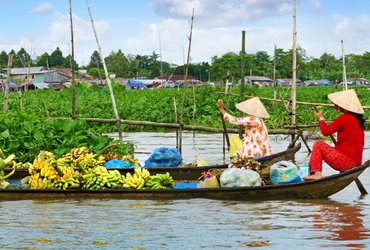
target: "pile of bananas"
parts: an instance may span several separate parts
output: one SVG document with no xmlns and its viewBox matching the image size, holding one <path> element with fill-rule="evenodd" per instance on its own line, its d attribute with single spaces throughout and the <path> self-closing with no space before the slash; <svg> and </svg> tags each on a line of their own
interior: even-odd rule
<svg viewBox="0 0 370 250">
<path fill-rule="evenodd" d="M 120 173 L 118 170 L 108 170 L 104 167 L 102 166 L 98 166 L 94 168 L 88 168 L 87 172 L 82 175 L 82 188 L 88 190 L 94 190 L 105 189 L 109 188 L 112 189 L 121 188 L 124 183 L 124 178 Z"/>
<path fill-rule="evenodd" d="M 50 152 L 46 151 L 41 151 L 34 161 L 32 165 L 28 169 L 30 174 L 29 183 L 31 189 L 62 189 L 79 188 L 80 184 L 79 180 L 80 176 L 79 171 L 75 171 L 74 168 L 69 165 L 62 159 L 56 160 L 54 155 Z"/>
<path fill-rule="evenodd" d="M 145 188 L 148 189 L 159 189 L 170 188 L 174 188 L 174 181 L 172 177 L 168 172 L 165 174 L 158 174 L 149 176 L 149 177 L 145 184 Z"/>
<path fill-rule="evenodd" d="M 87 147 L 83 146 L 84 147 L 77 148 L 73 148 L 70 153 L 68 153 L 62 157 L 65 161 L 65 162 L 73 167 L 77 167 L 81 169 L 81 171 L 83 171 L 82 169 L 91 168 L 95 168 L 95 167 L 103 165 L 105 162 L 105 160 L 103 156 L 99 156 L 96 154 L 91 153 Z"/>
<path fill-rule="evenodd" d="M 261 163 L 252 159 L 253 158 L 243 158 L 239 155 L 241 154 L 236 154 L 230 161 L 229 167 L 232 166 L 232 167 L 249 169 L 258 172 L 256 173 L 260 173 L 261 169 Z"/>
<path fill-rule="evenodd" d="M 150 173 L 147 169 L 138 167 L 135 167 L 135 171 L 134 174 L 129 173 L 131 172 L 126 173 L 126 176 L 123 176 L 124 184 L 123 182 L 122 188 L 129 189 L 143 189 L 147 181 L 150 177 Z"/>
</svg>

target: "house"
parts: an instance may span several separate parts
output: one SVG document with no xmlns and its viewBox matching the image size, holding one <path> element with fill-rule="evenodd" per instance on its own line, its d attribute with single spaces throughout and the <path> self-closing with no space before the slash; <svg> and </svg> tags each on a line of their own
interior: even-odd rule
<svg viewBox="0 0 370 250">
<path fill-rule="evenodd" d="M 292 80 L 291 78 L 278 78 L 280 79 L 276 79 L 276 85 L 279 86 L 291 86 Z M 304 86 L 304 84 L 300 79 L 296 79 L 296 86 Z"/>
<path fill-rule="evenodd" d="M 328 86 L 330 83 L 330 81 L 326 79 L 321 79 L 317 80 L 309 80 L 304 82 L 306 86 Z"/>
<path fill-rule="evenodd" d="M 246 76 L 244 79 L 244 81 L 246 84 L 263 87 L 266 86 L 272 86 L 274 81 L 266 77 L 260 76 Z M 237 84 L 238 87 L 241 83 L 241 80 L 239 80 Z"/>
<path fill-rule="evenodd" d="M 156 79 L 163 81 L 165 81 L 167 85 L 171 86 L 182 87 L 184 83 L 185 79 L 185 75 L 166 75 L 164 76 L 157 76 Z M 202 82 L 191 75 L 188 75 L 187 78 L 188 87 L 192 87 L 193 86 L 197 87 L 198 86 L 202 86 L 203 84 Z"/>
<path fill-rule="evenodd" d="M 70 69 L 61 68 L 49 69 L 49 70 L 44 67 L 40 66 L 41 67 L 17 68 L 12 68 L 11 70 L 10 77 L 17 80 L 21 82 L 21 86 L 26 86 L 24 85 L 32 84 L 36 86 L 39 85 L 45 87 L 45 82 L 50 86 L 54 87 L 56 89 L 63 87 L 63 83 L 69 81 L 72 77 L 72 70 Z"/>
</svg>

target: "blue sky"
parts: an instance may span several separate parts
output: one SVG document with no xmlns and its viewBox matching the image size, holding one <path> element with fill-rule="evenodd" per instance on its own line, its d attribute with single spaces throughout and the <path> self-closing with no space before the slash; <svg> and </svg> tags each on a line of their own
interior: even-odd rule
<svg viewBox="0 0 370 250">
<path fill-rule="evenodd" d="M 89 0 L 91 10 L 104 56 L 120 49 L 126 54 L 150 55 L 154 51 L 159 54 L 161 46 L 162 60 L 172 63 L 182 64 L 187 53 L 191 14 L 194 7 L 195 14 L 191 55 L 191 62 L 196 63 L 206 61 L 210 62 L 213 56 L 220 56 L 228 52 L 239 53 L 241 46 L 241 32 L 246 29 L 246 52 L 266 51 L 272 56 L 274 45 L 285 50 L 290 49 L 292 45 L 292 0 L 103 0 Z M 306 50 L 307 56 L 318 57 L 325 52 L 341 57 L 341 40 L 343 40 L 345 53 L 362 54 L 370 49 L 370 0 L 297 0 L 297 43 Z M 2 25 L 0 29 L 0 51 L 18 50 L 23 47 L 35 58 L 45 52 L 51 53 L 58 46 L 66 57 L 71 52 L 70 40 L 69 0 L 0 0 Z M 97 48 L 87 7 L 86 0 L 72 0 L 75 47 L 75 58 L 80 65 L 87 65 L 91 55 Z"/>
</svg>

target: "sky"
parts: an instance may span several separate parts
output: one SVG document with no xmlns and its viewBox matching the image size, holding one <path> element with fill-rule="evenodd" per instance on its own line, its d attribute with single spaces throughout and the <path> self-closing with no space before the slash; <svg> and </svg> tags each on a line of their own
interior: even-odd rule
<svg viewBox="0 0 370 250">
<path fill-rule="evenodd" d="M 190 63 L 211 62 L 212 58 L 230 52 L 239 53 L 242 45 L 242 30 L 246 31 L 246 53 L 266 52 L 273 56 L 274 46 L 287 50 L 292 49 L 293 37 L 293 0 L 72 0 L 75 59 L 80 66 L 87 65 L 93 52 L 98 49 L 92 26 L 87 3 L 89 4 L 92 17 L 101 49 L 104 57 L 121 49 L 125 55 L 150 55 L 154 52 L 160 55 L 160 60 L 180 65 L 185 63 L 187 59 L 192 11 L 194 10 L 194 18 L 190 56 Z M 332 54 L 339 58 L 342 54 L 341 40 L 343 40 L 344 54 L 362 54 L 370 50 L 370 0 L 297 0 L 296 10 L 297 36 L 297 44 L 306 50 L 307 56 L 319 58 L 324 52 Z M 50 55 L 58 46 L 65 57 L 71 53 L 70 0 L 0 0 L 1 15 L 0 42 L 0 51 L 10 52 L 11 48 L 17 51 L 23 47 L 34 59 L 47 51 Z"/>
</svg>

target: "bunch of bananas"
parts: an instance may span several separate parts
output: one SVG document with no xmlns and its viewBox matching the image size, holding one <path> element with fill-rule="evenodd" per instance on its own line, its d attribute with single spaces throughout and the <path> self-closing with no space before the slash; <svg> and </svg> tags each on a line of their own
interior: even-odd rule
<svg viewBox="0 0 370 250">
<path fill-rule="evenodd" d="M 168 172 L 165 174 L 158 174 L 149 176 L 149 177 L 145 184 L 145 188 L 148 189 L 159 189 L 170 188 L 174 188 L 174 181 L 172 177 Z"/>
<path fill-rule="evenodd" d="M 143 189 L 146 182 L 150 177 L 150 173 L 147 169 L 138 167 L 135 167 L 135 173 L 132 175 L 130 172 L 126 173 L 126 176 L 123 176 L 124 184 L 123 182 L 122 188 L 131 189 L 129 188 L 136 189 Z"/>
<path fill-rule="evenodd" d="M 33 189 L 45 189 L 54 188 L 54 184 L 53 179 L 55 179 L 56 178 L 58 174 L 52 164 L 55 162 L 55 157 L 51 152 L 45 151 L 40 151 L 39 155 L 35 158 L 33 164 L 28 168 L 30 175 L 31 175 L 29 180 L 30 188 Z"/>
<path fill-rule="evenodd" d="M 16 168 L 19 169 L 29 169 L 32 165 L 32 163 L 28 162 L 23 163 L 21 162 L 17 162 L 16 164 Z"/>
<path fill-rule="evenodd" d="M 237 168 L 243 168 L 252 170 L 258 172 L 256 173 L 260 173 L 261 169 L 261 163 L 252 159 L 253 158 L 244 158 L 239 155 L 241 154 L 236 154 L 230 161 L 229 167 L 230 165 Z"/>
<path fill-rule="evenodd" d="M 80 181 L 81 173 L 77 170 L 71 165 L 64 158 L 60 158 L 56 160 L 56 161 L 53 165 L 57 171 L 58 175 L 54 181 L 56 185 L 55 184 L 55 188 L 60 189 L 70 189 L 79 188 L 80 186 Z"/>
<path fill-rule="evenodd" d="M 30 189 L 59 189 L 78 188 L 80 185 L 79 179 L 80 173 L 70 166 L 62 159 L 55 160 L 54 156 L 51 152 L 45 151 L 41 151 L 35 159 L 33 164 L 29 168 L 29 172 L 31 175 L 29 179 Z"/>
<path fill-rule="evenodd" d="M 91 153 L 87 147 L 83 146 L 84 147 L 77 148 L 73 148 L 70 153 L 65 154 L 62 158 L 65 159 L 66 162 L 75 167 L 79 167 L 81 166 L 85 168 L 88 167 L 94 168 L 96 166 L 102 165 L 106 162 L 103 156 L 99 156 L 96 154 Z"/>
<path fill-rule="evenodd" d="M 98 166 L 96 167 L 87 169 L 87 172 L 82 175 L 82 188 L 88 190 L 106 189 L 109 188 L 121 188 L 124 183 L 124 179 L 123 177 L 118 170 L 108 170 L 104 167 L 102 166 Z"/>
</svg>

